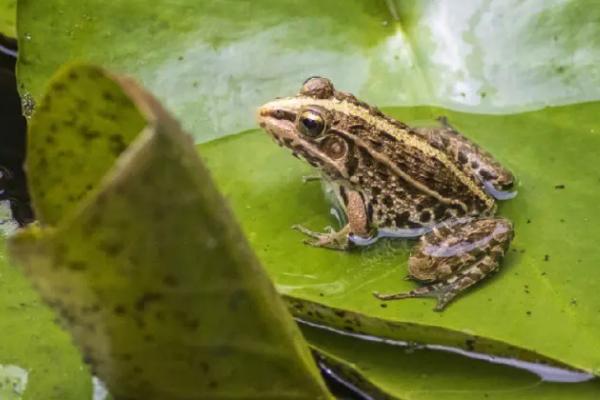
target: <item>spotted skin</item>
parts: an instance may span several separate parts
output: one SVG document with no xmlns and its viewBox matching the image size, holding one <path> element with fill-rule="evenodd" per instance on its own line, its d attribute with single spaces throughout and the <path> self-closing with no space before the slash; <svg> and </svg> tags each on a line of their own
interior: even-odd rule
<svg viewBox="0 0 600 400">
<path fill-rule="evenodd" d="M 427 234 L 422 236 L 419 242 L 412 250 L 409 262 L 409 275 L 411 279 L 427 283 L 426 285 L 408 292 L 388 295 L 376 293 L 376 297 L 382 300 L 387 300 L 422 297 L 436 297 L 438 301 L 435 310 L 440 311 L 458 294 L 497 270 L 508 248 L 513 236 L 513 228 L 511 222 L 502 218 L 481 218 L 477 219 L 461 219 L 440 225 Z"/>
<path fill-rule="evenodd" d="M 445 152 L 467 173 L 475 180 L 480 180 L 482 183 L 487 182 L 498 191 L 508 191 L 512 189 L 514 184 L 514 178 L 511 172 L 505 168 L 489 153 L 457 131 L 448 121 L 446 117 L 439 117 L 438 120 L 442 126 L 440 127 L 423 127 L 415 128 L 415 131 L 422 136 L 433 146 Z"/>
<path fill-rule="evenodd" d="M 430 296 L 438 297 L 438 311 L 460 292 L 497 269 L 512 238 L 512 225 L 506 220 L 494 217 L 496 210 L 496 198 L 507 198 L 514 181 L 513 175 L 487 152 L 461 134 L 442 118 L 438 127 L 413 128 L 386 115 L 349 94 L 339 91 L 325 78 L 314 77 L 307 79 L 297 96 L 277 99 L 262 106 L 258 113 L 258 122 L 280 146 L 290 149 L 294 155 L 319 170 L 326 185 L 334 194 L 346 224 L 339 232 L 331 229 L 324 233 L 315 232 L 301 226 L 294 227 L 310 237 L 305 243 L 313 246 L 341 250 L 372 243 L 382 236 L 421 237 L 409 260 L 409 274 L 413 279 L 426 282 L 427 286 L 402 294 L 376 296 L 384 300 L 400 298 Z M 430 249 L 459 248 L 463 250 L 443 257 Z"/>
</svg>

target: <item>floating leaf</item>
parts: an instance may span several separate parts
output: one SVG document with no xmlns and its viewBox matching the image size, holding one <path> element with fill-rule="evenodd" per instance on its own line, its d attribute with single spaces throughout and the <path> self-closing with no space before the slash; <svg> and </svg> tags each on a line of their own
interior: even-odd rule
<svg viewBox="0 0 600 400">
<path fill-rule="evenodd" d="M 53 314 L 42 302 L 19 271 L 8 263 L 4 255 L 5 249 L 4 237 L 0 234 L 0 311 L 2 316 L 0 320 L 0 398 L 10 400 L 16 399 L 31 400 L 43 399 L 52 400 L 74 400 L 91 399 L 91 378 L 77 351 L 70 341 L 68 335 L 55 324 Z"/>
<path fill-rule="evenodd" d="M 297 317 L 351 331 L 412 341 L 444 344 L 525 359 L 547 358 L 595 373 L 600 372 L 600 351 L 597 345 L 600 334 L 600 298 L 597 294 L 600 286 L 600 249 L 595 241 L 600 235 L 600 218 L 595 212 L 600 186 L 596 149 L 600 147 L 600 103 L 589 103 L 520 114 L 500 116 L 465 114 L 438 109 L 421 108 L 389 109 L 390 113 L 403 121 L 430 120 L 444 113 L 456 127 L 488 149 L 509 167 L 519 179 L 519 194 L 515 199 L 502 203 L 499 214 L 514 221 L 516 233 L 510 252 L 498 274 L 465 293 L 441 313 L 432 312 L 435 302 L 431 299 L 412 299 L 383 303 L 372 296 L 373 291 L 389 292 L 409 290 L 417 285 L 405 280 L 410 242 L 402 240 L 382 241 L 367 249 L 344 253 L 302 245 L 304 237 L 289 228 L 298 222 L 316 230 L 335 223 L 318 182 L 302 183 L 301 176 L 314 173 L 308 166 L 274 144 L 264 132 L 252 132 L 201 145 L 203 155 L 221 189 L 228 197 L 258 255 Z"/>
<path fill-rule="evenodd" d="M 40 223 L 20 232 L 10 241 L 10 250 L 46 301 L 56 309 L 95 372 L 118 399 L 293 398 L 303 399 L 329 398 L 304 341 L 213 184 L 190 139 L 155 100 L 130 80 L 114 76 L 94 66 L 70 65 L 57 73 L 31 122 L 27 163 L 33 201 Z"/>
<path fill-rule="evenodd" d="M 339 86 L 374 104 L 396 106 L 400 105 L 431 104 L 480 112 L 504 112 L 600 98 L 600 75 L 596 66 L 600 53 L 600 5 L 592 0 L 575 1 L 545 0 L 470 1 L 457 4 L 437 1 L 391 0 L 278 0 L 228 1 L 155 0 L 150 8 L 145 0 L 124 0 L 109 2 L 102 0 L 20 0 L 19 5 L 19 75 L 22 93 L 39 100 L 46 82 L 58 67 L 69 60 L 86 60 L 134 75 L 155 93 L 181 120 L 185 128 L 202 141 L 254 127 L 254 108 L 267 100 L 296 91 L 300 82 L 312 75 L 328 76 Z"/>
<path fill-rule="evenodd" d="M 72 58 L 92 60 L 135 75 L 154 91 L 200 142 L 254 126 L 253 115 L 256 106 L 274 97 L 294 93 L 307 75 L 326 75 L 338 86 L 375 105 L 436 104 L 477 112 L 507 112 L 599 98 L 600 77 L 595 66 L 599 50 L 600 8 L 594 1 L 473 1 L 457 6 L 433 1 L 365 0 L 304 1 L 276 0 L 203 2 L 160 0 L 151 7 L 137 0 L 113 2 L 52 0 L 44 1 L 23 0 L 19 2 L 21 91 L 28 98 L 40 99 L 44 85 L 57 66 Z M 502 206 L 501 213 L 516 222 L 517 234 L 512 253 L 497 276 L 466 294 L 442 314 L 431 313 L 431 301 L 419 300 L 391 303 L 384 309 L 370 297 L 371 290 L 405 290 L 415 286 L 403 281 L 409 244 L 387 241 L 368 251 L 343 254 L 305 248 L 289 226 L 300 221 L 318 229 L 331 223 L 319 188 L 300 185 L 299 178 L 310 171 L 271 144 L 263 134 L 249 134 L 208 145 L 211 166 L 231 200 L 256 250 L 300 317 L 348 329 L 407 339 L 443 343 L 529 358 L 541 355 L 592 371 L 600 367 L 596 336 L 600 328 L 595 317 L 598 251 L 592 239 L 599 234 L 594 209 L 598 183 L 593 149 L 598 147 L 597 103 L 513 116 L 497 117 L 449 113 L 451 121 L 509 165 L 522 181 L 518 198 Z M 443 110 L 395 110 L 397 116 L 407 119 L 431 119 Z"/>
<path fill-rule="evenodd" d="M 357 339 L 309 327 L 303 327 L 303 333 L 317 351 L 322 364 L 328 368 L 337 376 L 375 398 L 390 398 L 406 400 L 477 400 L 481 399 L 498 400 L 508 399 L 521 400 L 588 400 L 596 399 L 600 390 L 600 383 L 597 379 L 570 383 L 545 381 L 534 373 L 505 365 L 495 364 L 444 351 L 437 351 L 408 346 L 398 346 Z M 583 377 L 562 375 L 561 379 L 586 379 Z M 553 378 L 558 380 L 558 372 Z"/>
</svg>

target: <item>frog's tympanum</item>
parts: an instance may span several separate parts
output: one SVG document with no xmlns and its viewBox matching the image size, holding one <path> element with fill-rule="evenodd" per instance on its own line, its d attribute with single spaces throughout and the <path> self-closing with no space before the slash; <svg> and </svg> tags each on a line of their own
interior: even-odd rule
<svg viewBox="0 0 600 400">
<path fill-rule="evenodd" d="M 329 191 L 333 193 L 344 226 L 338 232 L 331 229 L 324 233 L 314 232 L 302 226 L 294 226 L 312 239 L 306 243 L 314 246 L 343 250 L 371 244 L 381 237 L 421 237 L 413 249 L 409 261 L 409 277 L 425 284 L 407 293 L 389 294 L 374 294 L 378 299 L 387 300 L 420 297 L 437 297 L 436 310 L 441 310 L 459 293 L 497 270 L 513 236 L 513 228 L 510 220 L 494 217 L 497 199 L 503 200 L 513 197 L 513 175 L 487 152 L 455 130 L 444 118 L 440 118 L 442 127 L 413 128 L 384 114 L 378 109 L 356 99 L 353 95 L 337 91 L 327 78 L 315 77 L 307 79 L 297 96 L 277 99 L 263 105 L 258 112 L 258 123 L 282 146 L 289 148 L 294 155 L 316 168 Z"/>
</svg>

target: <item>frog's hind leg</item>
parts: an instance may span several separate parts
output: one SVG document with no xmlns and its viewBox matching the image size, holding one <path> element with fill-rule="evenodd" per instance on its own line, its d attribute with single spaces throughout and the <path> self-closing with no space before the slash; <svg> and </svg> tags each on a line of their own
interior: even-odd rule
<svg viewBox="0 0 600 400">
<path fill-rule="evenodd" d="M 375 291 L 374 296 L 381 300 L 390 300 L 425 297 L 433 297 L 437 299 L 437 303 L 434 309 L 436 311 L 441 311 L 457 296 L 463 291 L 486 277 L 497 269 L 499 263 L 492 259 L 492 257 L 485 257 L 485 258 L 457 274 L 444 281 L 423 286 L 405 293 L 389 294 L 380 294 Z"/>
<path fill-rule="evenodd" d="M 501 218 L 482 218 L 482 219 L 458 221 L 451 225 L 444 225 L 423 236 L 413 252 L 409 261 L 409 268 L 410 276 L 416 280 L 429 283 L 424 286 L 407 292 L 394 294 L 384 294 L 374 293 L 375 297 L 382 300 L 389 300 L 424 297 L 434 297 L 438 300 L 435 310 L 440 311 L 461 292 L 477 283 L 497 270 L 507 250 L 513 235 L 512 226 L 509 221 Z"/>
</svg>

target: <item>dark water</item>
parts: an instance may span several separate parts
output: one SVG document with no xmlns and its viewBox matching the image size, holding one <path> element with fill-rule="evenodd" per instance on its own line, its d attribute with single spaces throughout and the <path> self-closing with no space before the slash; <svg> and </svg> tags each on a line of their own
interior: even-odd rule
<svg viewBox="0 0 600 400">
<path fill-rule="evenodd" d="M 318 365 L 322 375 L 328 388 L 335 397 L 339 400 L 372 400 L 374 398 L 351 383 L 343 376 L 336 372 L 323 362 L 319 362 Z"/>
<path fill-rule="evenodd" d="M 329 355 L 322 354 L 314 349 L 315 358 L 323 376 L 333 393 L 340 399 L 356 399 L 360 400 L 381 399 L 388 399 L 390 395 L 383 392 L 357 370 L 353 370 L 351 364 L 345 365 L 342 361 L 361 364 L 361 360 L 352 358 L 343 351 L 339 351 L 341 347 L 353 348 L 360 347 L 364 354 L 377 358 L 381 356 L 382 347 L 388 347 L 384 351 L 392 357 L 396 366 L 411 364 L 411 357 L 416 361 L 415 366 L 426 357 L 431 364 L 428 368 L 433 376 L 444 372 L 435 365 L 452 365 L 453 362 L 460 363 L 472 360 L 471 367 L 486 367 L 480 363 L 497 364 L 537 375 L 540 380 L 533 385 L 541 387 L 545 386 L 546 394 L 551 386 L 559 393 L 571 394 L 569 387 L 576 393 L 586 385 L 585 394 L 597 379 L 591 374 L 541 363 L 529 362 L 503 357 L 494 356 L 440 345 L 423 345 L 351 333 L 324 326 L 297 320 L 310 343 L 326 351 Z M 522 388 L 523 383 L 516 379 L 514 388 Z M 330 346 L 332 340 L 340 343 L 342 347 Z M 340 360 L 329 359 L 330 356 L 338 356 Z M 404 375 L 400 374 L 397 379 L 404 380 Z M 588 398 L 575 395 L 573 398 Z M 458 360 L 464 356 L 465 361 Z M 363 365 L 367 370 L 371 367 Z M 441 357 L 445 357 L 440 364 Z M 472 379 L 479 379 L 474 375 Z"/>
<path fill-rule="evenodd" d="M 33 218 L 23 165 L 25 156 L 27 122 L 21 112 L 21 104 L 17 89 L 15 71 L 17 48 L 17 42 L 0 34 L 0 200 L 9 200 L 14 218 L 22 225 L 31 222 Z"/>
</svg>

